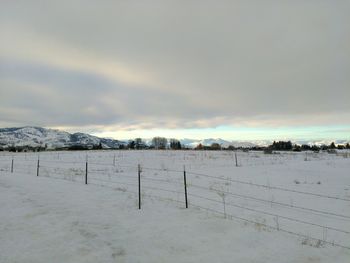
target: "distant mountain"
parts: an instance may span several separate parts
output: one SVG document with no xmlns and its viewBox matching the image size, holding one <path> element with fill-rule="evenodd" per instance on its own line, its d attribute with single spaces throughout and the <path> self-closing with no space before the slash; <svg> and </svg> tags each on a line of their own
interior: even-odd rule
<svg viewBox="0 0 350 263">
<path fill-rule="evenodd" d="M 260 146 L 264 146 L 267 144 L 265 143 L 259 142 L 261 143 L 256 142 L 242 141 L 232 141 L 224 140 L 220 138 L 210 138 L 201 140 L 189 139 L 185 138 L 187 139 L 182 139 L 180 140 L 181 144 L 191 148 L 195 148 L 197 145 L 201 144 L 204 146 L 209 146 L 213 144 L 213 143 L 217 143 L 223 147 L 227 147 L 231 145 L 235 147 L 249 147 Z"/>
<path fill-rule="evenodd" d="M 127 142 L 112 139 L 102 138 L 83 133 L 73 133 L 73 134 L 63 131 L 39 127 L 35 127 L 27 126 L 29 127 L 9 128 L 0 128 L 0 147 L 7 148 L 5 147 L 14 146 L 46 147 L 49 149 L 63 148 L 71 146 L 83 146 L 92 147 L 101 144 L 104 149 L 112 148 L 113 149 L 120 148 L 121 144 L 126 146 Z M 189 148 L 194 148 L 198 145 L 209 146 L 216 142 L 223 147 L 227 147 L 231 145 L 235 147 L 244 147 L 267 146 L 273 143 L 269 140 L 251 141 L 234 141 L 224 140 L 220 138 L 211 138 L 199 140 L 200 139 L 190 139 L 187 138 L 183 139 L 179 139 L 182 145 Z M 312 140 L 300 140 L 292 142 L 301 145 L 301 144 L 316 145 L 328 145 L 333 141 L 318 140 L 320 141 Z M 344 140 L 336 140 L 334 144 L 344 144 L 349 141 Z M 152 144 L 152 139 L 144 139 L 145 144 L 149 146 Z"/>
<path fill-rule="evenodd" d="M 223 147 L 227 147 L 231 145 L 235 147 L 247 147 L 262 146 L 266 146 L 272 143 L 270 142 L 272 141 L 257 141 L 253 142 L 247 141 L 232 141 L 224 140 L 220 138 L 197 139 L 193 139 L 185 138 L 183 139 L 179 139 L 180 143 L 184 146 L 188 148 L 194 148 L 200 144 L 204 146 L 209 146 L 213 144 L 213 143 L 217 143 L 221 145 Z M 152 144 L 152 139 L 148 138 L 149 139 L 143 139 L 147 146 Z M 169 145 L 169 140 L 168 143 Z"/>
<path fill-rule="evenodd" d="M 120 144 L 124 144 L 117 140 L 101 138 L 87 134 L 81 133 L 75 133 L 71 134 L 67 132 L 53 129 L 49 129 L 40 127 L 20 127 L 18 128 L 0 128 L 0 146 L 4 147 L 13 146 L 26 146 L 37 147 L 41 146 L 50 149 L 68 147 L 73 145 L 86 146 L 92 146 L 101 144 L 103 148 L 119 148 Z"/>
<path fill-rule="evenodd" d="M 227 147 L 231 145 L 235 147 L 241 147 L 246 148 L 258 146 L 261 147 L 265 147 L 270 145 L 274 142 L 271 140 L 260 140 L 242 141 L 238 141 L 232 140 L 234 141 L 224 140 L 219 138 L 213 139 L 214 138 L 199 140 L 193 139 L 189 139 L 185 138 L 187 139 L 182 139 L 180 140 L 181 144 L 191 148 L 195 148 L 198 144 L 202 144 L 204 146 L 209 146 L 214 143 L 218 143 L 219 144 L 223 147 Z M 350 141 L 346 140 L 295 140 L 297 141 L 292 141 L 293 144 L 301 145 L 305 144 L 310 146 L 314 145 L 319 146 L 325 145 L 329 145 L 333 142 L 337 145 L 344 145 Z M 275 141 L 279 141 L 281 140 L 277 140 Z"/>
<path fill-rule="evenodd" d="M 298 140 L 300 141 L 295 141 L 294 143 L 299 145 L 303 145 L 303 144 L 311 146 L 314 145 L 319 146 L 326 145 L 330 145 L 333 141 L 335 144 L 336 145 L 344 145 L 350 141 L 346 140 Z"/>
</svg>

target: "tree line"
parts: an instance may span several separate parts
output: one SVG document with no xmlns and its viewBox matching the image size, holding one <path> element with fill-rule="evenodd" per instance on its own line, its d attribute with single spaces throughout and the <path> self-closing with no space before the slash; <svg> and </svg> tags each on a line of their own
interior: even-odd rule
<svg viewBox="0 0 350 263">
<path fill-rule="evenodd" d="M 293 145 L 291 141 L 277 141 L 279 142 L 274 141 L 272 144 L 267 147 L 268 149 L 282 151 L 314 151 L 316 152 L 322 150 L 322 151 L 329 150 L 333 150 L 337 149 L 341 150 L 346 149 L 350 149 L 350 145 L 349 143 L 345 144 L 341 144 L 335 145 L 334 141 L 328 145 L 324 144 L 325 145 L 315 145 L 301 144 L 303 145 L 294 144 Z"/>
<path fill-rule="evenodd" d="M 265 153 L 271 153 L 274 151 L 327 151 L 339 149 L 339 150 L 346 149 L 350 149 L 350 145 L 349 143 L 337 145 L 333 142 L 328 145 L 315 145 L 301 144 L 303 145 L 294 144 L 290 141 L 274 141 L 270 146 L 236 147 L 232 145 L 226 146 L 221 145 L 218 143 L 213 143 L 210 145 L 202 145 L 200 142 L 193 150 L 211 150 L 215 151 L 220 150 L 227 150 L 231 151 L 236 150 L 242 150 L 249 151 L 247 150 L 265 151 Z M 164 137 L 154 137 L 149 145 L 140 138 L 130 140 L 126 143 L 118 145 L 120 146 L 116 149 L 130 149 L 134 150 L 151 149 L 161 150 L 168 149 L 174 150 L 187 149 L 192 149 L 181 144 L 179 140 L 173 138 L 169 140 Z M 0 147 L 0 151 L 21 152 L 27 152 L 44 151 L 48 150 L 46 143 L 45 145 L 36 147 L 30 146 L 18 146 Z M 79 144 L 75 145 L 70 145 L 62 148 L 50 149 L 51 150 L 99 150 L 106 149 L 101 143 L 94 145 L 83 145 Z"/>
<path fill-rule="evenodd" d="M 150 145 L 147 145 L 141 138 L 137 138 L 134 140 L 129 140 L 127 145 L 126 148 L 131 149 L 168 149 L 178 150 L 183 148 L 183 147 L 180 141 L 176 139 L 170 139 L 168 144 L 168 139 L 164 137 L 154 137 L 152 140 Z"/>
</svg>

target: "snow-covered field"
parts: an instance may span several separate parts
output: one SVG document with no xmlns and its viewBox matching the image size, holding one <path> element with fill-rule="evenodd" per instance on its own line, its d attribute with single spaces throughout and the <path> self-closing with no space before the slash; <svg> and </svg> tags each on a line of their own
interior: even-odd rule
<svg viewBox="0 0 350 263">
<path fill-rule="evenodd" d="M 267 155 L 260 152 L 237 152 L 237 167 L 234 152 L 176 151 L 91 151 L 85 152 L 0 153 L 0 262 L 203 262 L 350 262 L 350 153 L 341 151 L 337 154 L 319 153 L 293 153 L 289 152 Z M 141 210 L 138 209 L 138 164 L 141 168 Z M 185 209 L 184 178 L 184 169 L 186 173 L 189 209 Z M 85 185 L 86 161 L 88 165 L 87 174 L 88 185 Z"/>
</svg>

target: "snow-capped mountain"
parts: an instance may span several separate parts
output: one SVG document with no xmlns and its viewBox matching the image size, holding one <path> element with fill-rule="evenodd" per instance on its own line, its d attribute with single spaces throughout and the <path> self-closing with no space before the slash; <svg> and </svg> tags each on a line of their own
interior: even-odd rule
<svg viewBox="0 0 350 263">
<path fill-rule="evenodd" d="M 103 148 L 117 148 L 123 143 L 117 140 L 101 138 L 87 134 L 81 133 L 75 133 L 71 134 L 67 132 L 58 130 L 38 127 L 21 127 L 17 128 L 4 128 L 0 129 L 0 146 L 6 147 L 11 146 L 27 146 L 34 147 L 45 146 L 49 149 L 59 148 L 66 147 L 74 145 L 91 146 L 97 145 L 101 144 Z"/>
<path fill-rule="evenodd" d="M 191 148 L 194 148 L 200 144 L 201 144 L 204 146 L 209 146 L 213 144 L 213 143 L 217 143 L 223 147 L 227 147 L 231 145 L 231 146 L 238 147 L 253 147 L 259 145 L 259 144 L 251 142 L 245 141 L 232 141 L 224 140 L 220 138 L 212 138 L 200 140 L 190 139 L 185 138 L 187 139 L 182 139 L 180 140 L 181 144 Z"/>
<path fill-rule="evenodd" d="M 103 148 L 120 148 L 121 145 L 125 145 L 128 143 L 121 141 L 112 139 L 102 138 L 83 133 L 73 133 L 73 134 L 63 131 L 39 127 L 32 127 L 9 128 L 0 128 L 0 148 L 4 148 L 12 146 L 46 147 L 48 149 L 64 148 L 75 145 L 92 147 L 101 144 Z M 273 142 L 269 140 L 251 141 L 234 141 L 224 140 L 220 138 L 198 139 L 191 139 L 185 138 L 179 140 L 183 146 L 190 148 L 194 148 L 200 144 L 204 146 L 209 146 L 215 143 L 217 143 L 225 148 L 229 146 L 240 147 L 268 146 Z M 331 141 L 300 140 L 292 142 L 300 145 L 304 144 L 313 145 L 329 145 Z M 145 145 L 152 146 L 152 139 L 143 139 Z M 345 144 L 347 140 L 336 140 L 334 144 Z"/>
<path fill-rule="evenodd" d="M 219 138 L 198 139 L 194 139 L 184 138 L 183 139 L 179 139 L 180 143 L 184 146 L 190 148 L 194 148 L 198 146 L 200 144 L 204 146 L 210 146 L 214 143 L 217 143 L 223 147 L 233 146 L 236 147 L 248 147 L 261 146 L 265 146 L 271 144 L 271 142 L 269 141 L 252 142 L 248 141 L 230 141 Z M 152 138 L 146 138 L 148 139 L 143 139 L 146 145 L 150 146 L 151 144 L 152 146 Z M 168 139 L 168 143 L 170 146 L 170 143 Z"/>
<path fill-rule="evenodd" d="M 314 145 L 319 146 L 326 145 L 330 145 L 333 141 L 335 144 L 336 145 L 344 145 L 350 141 L 347 140 L 299 140 L 294 142 L 299 145 L 303 145 L 303 144 L 311 146 Z"/>
<path fill-rule="evenodd" d="M 27 126 L 29 127 L 7 128 L 0 128 L 0 147 L 19 146 L 24 146 L 37 147 L 42 146 L 51 149 L 66 147 L 74 145 L 91 146 L 102 144 L 103 148 L 119 148 L 120 144 L 125 144 L 125 142 L 112 139 L 101 138 L 83 133 L 73 133 L 73 134 L 63 131 L 39 127 L 35 127 Z M 243 141 L 229 141 L 218 138 L 211 138 L 202 140 L 194 139 L 181 139 L 180 141 L 185 147 L 194 148 L 199 144 L 205 146 L 209 146 L 214 143 L 218 143 L 223 147 L 227 147 L 231 145 L 237 147 L 251 147 L 261 144 Z M 152 143 L 152 139 L 144 139 L 145 143 L 150 146 Z"/>
</svg>

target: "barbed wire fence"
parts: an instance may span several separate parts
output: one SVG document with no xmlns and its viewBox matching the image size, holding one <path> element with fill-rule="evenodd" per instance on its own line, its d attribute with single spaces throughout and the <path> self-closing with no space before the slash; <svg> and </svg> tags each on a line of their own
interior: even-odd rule
<svg viewBox="0 0 350 263">
<path fill-rule="evenodd" d="M 350 199 L 342 197 L 297 190 L 283 187 L 245 181 L 227 177 L 227 175 L 215 175 L 186 170 L 185 165 L 181 170 L 143 166 L 139 164 L 122 164 L 113 159 L 113 163 L 102 163 L 94 161 L 89 161 L 87 157 L 85 161 L 49 160 L 38 156 L 36 160 L 32 159 L 17 159 L 13 156 L 6 159 L 0 159 L 0 172 L 28 174 L 60 180 L 67 180 L 79 183 L 105 187 L 111 187 L 117 190 L 134 195 L 138 200 L 138 208 L 142 209 L 142 202 L 145 197 L 157 199 L 176 203 L 186 208 L 195 208 L 217 214 L 225 218 L 239 220 L 253 225 L 257 227 L 284 232 L 308 240 L 313 240 L 319 246 L 326 244 L 343 248 L 349 249 L 350 233 L 349 229 L 328 224 L 317 223 L 312 220 L 307 220 L 277 212 L 256 208 L 256 205 L 240 203 L 236 200 L 246 201 L 267 205 L 279 207 L 290 210 L 295 214 L 302 213 L 305 217 L 316 216 L 321 218 L 341 220 L 347 224 L 350 223 L 350 215 L 322 209 L 311 208 L 306 206 L 292 204 L 278 200 L 271 200 L 250 194 L 244 194 L 232 191 L 228 185 L 232 183 L 249 187 L 277 191 L 290 194 L 303 196 L 307 198 L 314 198 L 320 202 L 328 200 L 350 204 Z M 213 185 L 208 185 L 208 179 L 216 181 Z"/>
</svg>

